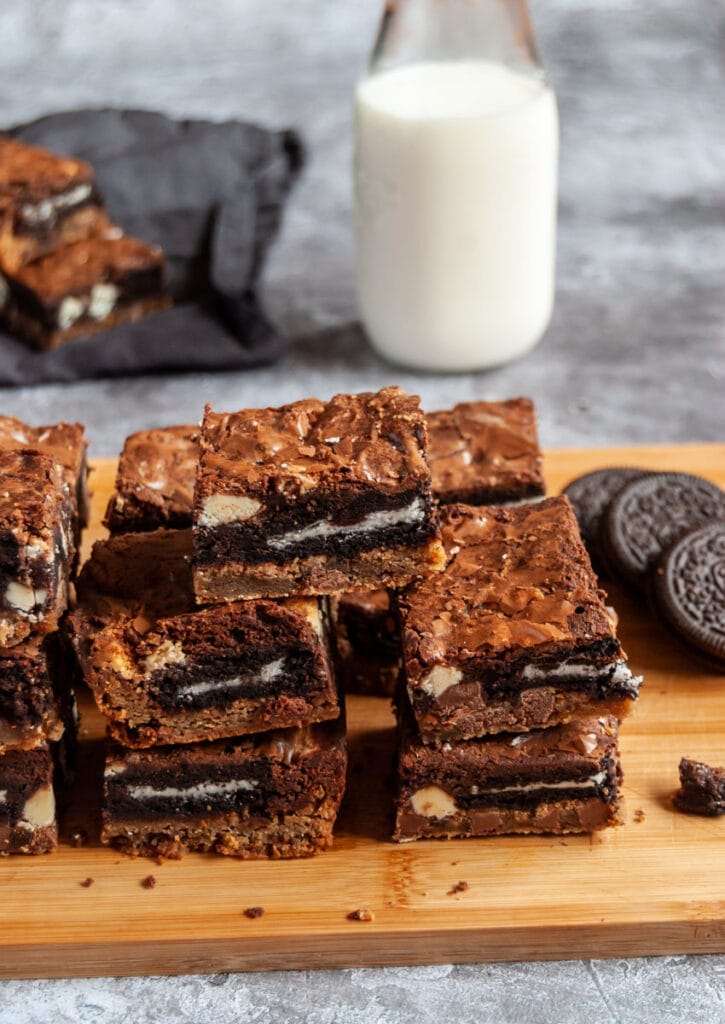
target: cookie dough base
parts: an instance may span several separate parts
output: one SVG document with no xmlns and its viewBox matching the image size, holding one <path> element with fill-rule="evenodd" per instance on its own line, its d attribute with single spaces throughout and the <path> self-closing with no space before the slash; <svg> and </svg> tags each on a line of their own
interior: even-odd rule
<svg viewBox="0 0 725 1024">
<path fill-rule="evenodd" d="M 414 547 L 376 548 L 346 558 L 333 556 L 317 555 L 291 559 L 285 564 L 267 563 L 249 565 L 230 563 L 217 566 L 195 566 L 194 583 L 197 600 L 201 603 L 242 600 L 266 597 L 338 594 L 353 590 L 371 590 L 403 587 L 415 577 L 444 569 L 446 558 L 442 544 L 435 539 Z"/>
</svg>

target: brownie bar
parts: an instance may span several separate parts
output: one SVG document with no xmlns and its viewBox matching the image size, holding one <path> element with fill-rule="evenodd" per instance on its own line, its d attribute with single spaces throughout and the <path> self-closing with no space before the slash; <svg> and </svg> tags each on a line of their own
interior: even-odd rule
<svg viewBox="0 0 725 1024">
<path fill-rule="evenodd" d="M 3 136 L 0 140 L 0 267 L 12 274 L 26 264 L 58 248 L 88 237 L 104 229 L 108 224 L 94 180 L 92 168 L 82 161 L 60 156 Z"/>
<path fill-rule="evenodd" d="M 248 859 L 306 857 L 328 848 L 345 785 L 346 755 L 344 722 L 340 720 L 219 742 L 133 751 L 111 745 L 106 762 L 102 841 L 135 856 L 178 857 L 189 851 L 205 851 Z"/>
<path fill-rule="evenodd" d="M 0 598 L 0 647 L 13 646 L 33 634 L 42 634 L 54 631 L 67 604 L 69 571 L 75 556 L 72 531 L 74 500 L 64 479 L 62 467 L 48 456 L 32 449 L 4 450 L 0 449 Z"/>
<path fill-rule="evenodd" d="M 196 608 L 189 566 L 191 531 L 159 531 L 142 534 L 120 534 L 96 545 L 77 582 L 80 606 L 70 617 L 70 631 L 85 679 L 108 722 L 109 733 L 122 744 L 139 749 L 158 744 L 189 743 L 320 721 L 340 714 L 330 652 L 326 602 L 315 599 L 291 599 L 282 603 L 262 600 L 202 608 Z"/>
<path fill-rule="evenodd" d="M 0 649 L 0 755 L 8 749 L 32 749 L 47 740 L 59 740 L 64 730 L 64 710 L 70 697 L 63 684 L 63 673 L 60 668 L 61 651 L 54 636 L 43 641 L 33 638 L 8 649 Z"/>
<path fill-rule="evenodd" d="M 399 596 L 407 686 L 417 722 L 424 740 L 461 739 L 504 731 L 521 732 L 600 714 L 627 715 L 642 680 L 632 676 L 599 589 L 568 498 L 559 497 L 513 507 L 447 506 L 441 510 L 441 527 L 448 565 L 440 577 L 418 580 Z"/>
<path fill-rule="evenodd" d="M 336 396 L 327 404 L 312 398 L 279 408 L 217 414 L 207 407 L 201 431 L 201 452 L 194 513 L 196 593 L 201 602 L 297 594 L 327 594 L 407 584 L 415 575 L 440 569 L 443 559 L 430 489 L 430 472 L 426 460 L 426 425 L 417 399 L 395 387 L 378 392 Z"/>
<path fill-rule="evenodd" d="M 50 744 L 44 743 L 32 750 L 9 750 L 0 754 L 0 855 L 15 854 L 40 854 L 56 848 L 58 837 L 55 797 L 53 787 L 53 759 Z"/>
<path fill-rule="evenodd" d="M 400 634 L 391 604 L 388 591 L 349 592 L 330 599 L 330 609 L 335 638 L 335 656 L 337 672 L 345 692 L 354 692 L 374 695 L 393 696 L 399 675 L 401 654 Z"/>
<path fill-rule="evenodd" d="M 621 772 L 617 745 L 619 725 L 614 717 L 575 721 L 547 730 L 437 744 L 423 744 L 403 701 L 398 713 L 400 741 L 394 839 L 401 842 L 424 838 L 456 838 L 517 833 L 571 833 L 596 831 L 619 823 L 618 809 Z"/>
<path fill-rule="evenodd" d="M 198 426 L 184 425 L 159 428 L 134 433 L 126 439 L 119 462 L 114 493 L 109 502 L 104 522 L 111 533 L 153 530 L 160 527 L 183 528 L 191 527 L 194 490 L 197 466 L 199 459 Z"/>
<path fill-rule="evenodd" d="M 80 529 L 89 525 L 89 508 L 87 452 L 88 443 L 85 438 L 83 424 L 61 422 L 57 424 L 32 427 L 12 417 L 0 416 L 0 449 L 33 448 L 55 459 L 64 468 L 66 481 L 76 501 L 76 542 L 80 536 Z"/>
<path fill-rule="evenodd" d="M 148 314 L 168 307 L 172 301 L 163 291 L 164 257 L 160 249 L 133 238 L 123 236 L 117 231 L 86 239 L 56 251 L 0 279 L 0 313 L 8 328 L 37 348 L 52 349 L 72 339 L 86 337 L 111 327 L 138 320 Z"/>
<path fill-rule="evenodd" d="M 429 462 L 432 473 L 432 487 L 435 498 L 442 504 L 461 502 L 473 505 L 505 504 L 543 496 L 546 490 L 541 466 L 542 458 L 538 442 L 534 404 L 528 397 L 496 402 L 478 401 L 458 404 L 453 409 L 428 413 L 429 445 Z"/>
</svg>

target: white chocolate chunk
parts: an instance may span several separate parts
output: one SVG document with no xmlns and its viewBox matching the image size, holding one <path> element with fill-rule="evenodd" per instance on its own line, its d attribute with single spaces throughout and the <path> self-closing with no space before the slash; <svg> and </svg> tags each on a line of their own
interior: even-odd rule
<svg viewBox="0 0 725 1024">
<path fill-rule="evenodd" d="M 0 805 L 6 804 L 7 802 L 7 790 L 0 790 Z"/>
<path fill-rule="evenodd" d="M 168 666 L 183 665 L 186 663 L 186 656 L 180 643 L 168 640 L 165 640 L 157 647 L 155 651 L 144 659 L 142 666 L 144 673 L 147 674 L 162 670 Z"/>
<path fill-rule="evenodd" d="M 43 589 L 35 590 L 16 581 L 11 581 L 8 585 L 5 592 L 4 599 L 6 604 L 19 613 L 27 615 L 32 612 L 34 608 L 43 604 L 47 597 L 47 591 Z"/>
<path fill-rule="evenodd" d="M 20 824 L 26 824 L 33 828 L 38 828 L 55 824 L 55 799 L 52 784 L 37 790 L 25 803 Z"/>
<path fill-rule="evenodd" d="M 429 818 L 444 819 L 454 814 L 458 809 L 456 803 L 450 795 L 439 787 L 435 786 L 427 786 L 413 793 L 410 798 L 410 802 L 415 814 Z"/>
<path fill-rule="evenodd" d="M 73 326 L 83 315 L 86 309 L 87 304 L 87 300 L 72 296 L 67 296 L 62 302 L 58 312 L 57 321 L 59 329 L 66 330 Z"/>
<path fill-rule="evenodd" d="M 423 680 L 420 687 L 427 693 L 434 697 L 439 697 L 452 686 L 456 685 L 462 680 L 462 672 L 458 669 L 452 666 L 436 665 L 431 671 Z"/>
<path fill-rule="evenodd" d="M 200 526 L 209 527 L 234 522 L 245 521 L 253 517 L 262 506 L 259 501 L 245 496 L 217 494 L 206 497 L 198 521 Z"/>
<path fill-rule="evenodd" d="M 88 309 L 88 315 L 96 320 L 103 320 L 111 313 L 115 306 L 119 294 L 119 290 L 115 285 L 108 283 L 98 283 L 92 287 Z"/>
</svg>

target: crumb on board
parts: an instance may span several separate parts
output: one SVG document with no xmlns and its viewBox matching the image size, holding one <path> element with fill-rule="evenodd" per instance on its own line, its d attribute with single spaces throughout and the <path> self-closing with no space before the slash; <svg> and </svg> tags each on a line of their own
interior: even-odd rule
<svg viewBox="0 0 725 1024">
<path fill-rule="evenodd" d="M 469 884 L 466 880 L 462 880 L 452 886 L 452 888 L 448 890 L 447 895 L 452 895 L 463 892 L 467 891 L 469 888 Z"/>
<path fill-rule="evenodd" d="M 634 811 L 634 820 L 636 823 L 640 823 L 646 819 L 646 815 L 643 809 L 639 808 Z"/>
<path fill-rule="evenodd" d="M 80 886 L 84 888 L 90 888 L 94 884 L 94 880 L 92 877 L 88 877 L 80 882 Z"/>
<path fill-rule="evenodd" d="M 140 883 L 143 888 L 147 889 L 151 889 L 155 888 L 157 881 L 154 875 L 147 875 Z"/>
<path fill-rule="evenodd" d="M 361 908 L 352 911 L 347 915 L 347 919 L 352 921 L 371 922 L 375 920 L 375 916 L 372 910 Z"/>
<path fill-rule="evenodd" d="M 247 907 L 243 912 L 244 916 L 250 919 L 255 919 L 259 918 L 264 915 L 265 911 L 264 907 L 260 906 Z"/>
<path fill-rule="evenodd" d="M 73 831 L 70 837 L 71 845 L 77 848 L 85 846 L 88 841 L 88 835 L 85 829 L 80 828 Z"/>
</svg>

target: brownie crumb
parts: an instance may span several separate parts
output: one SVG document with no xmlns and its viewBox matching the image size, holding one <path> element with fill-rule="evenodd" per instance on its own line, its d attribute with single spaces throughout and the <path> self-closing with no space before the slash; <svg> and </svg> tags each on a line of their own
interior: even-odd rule
<svg viewBox="0 0 725 1024">
<path fill-rule="evenodd" d="M 156 887 L 157 881 L 154 875 L 148 875 L 140 883 L 143 888 L 148 889 L 152 889 Z"/>
<path fill-rule="evenodd" d="M 681 789 L 674 795 L 674 804 L 677 810 L 686 813 L 707 816 L 717 816 L 725 814 L 725 767 L 712 767 L 704 763 L 682 758 L 679 767 Z"/>
<path fill-rule="evenodd" d="M 462 880 L 455 884 L 452 888 L 448 890 L 447 895 L 452 895 L 463 892 L 467 891 L 469 889 L 469 885 L 467 881 Z"/>
<path fill-rule="evenodd" d="M 645 820 L 646 816 L 644 810 L 640 809 L 635 809 L 634 816 L 634 820 L 636 823 L 640 823 Z"/>
<path fill-rule="evenodd" d="M 91 877 L 89 877 L 84 880 L 80 882 L 80 886 L 84 888 L 90 888 L 94 883 L 94 879 Z"/>
<path fill-rule="evenodd" d="M 85 829 L 78 829 L 73 831 L 70 837 L 71 845 L 77 848 L 85 846 L 88 841 L 88 835 Z"/>
<path fill-rule="evenodd" d="M 251 919 L 255 919 L 259 918 L 264 915 L 265 911 L 264 907 L 258 906 L 246 908 L 243 912 L 246 917 Z"/>
<path fill-rule="evenodd" d="M 375 920 L 375 915 L 371 910 L 365 909 L 357 909 L 347 914 L 347 919 L 352 921 L 371 922 Z"/>
</svg>

